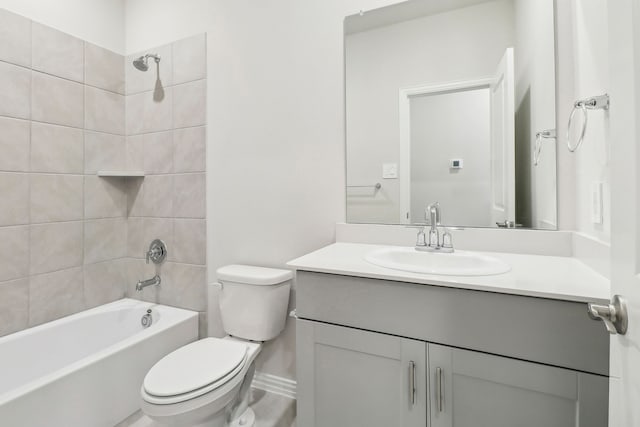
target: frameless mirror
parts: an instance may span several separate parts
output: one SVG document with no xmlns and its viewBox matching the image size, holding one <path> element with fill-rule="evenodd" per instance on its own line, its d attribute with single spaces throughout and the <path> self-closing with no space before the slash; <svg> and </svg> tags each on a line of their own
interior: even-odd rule
<svg viewBox="0 0 640 427">
<path fill-rule="evenodd" d="M 431 203 L 440 202 L 443 225 L 478 227 L 519 227 L 545 229 L 557 229 L 556 187 L 554 0 L 412 0 L 348 17 L 345 22 L 347 194 L 347 221 L 353 223 L 411 224 L 425 223 L 425 208 Z"/>
</svg>

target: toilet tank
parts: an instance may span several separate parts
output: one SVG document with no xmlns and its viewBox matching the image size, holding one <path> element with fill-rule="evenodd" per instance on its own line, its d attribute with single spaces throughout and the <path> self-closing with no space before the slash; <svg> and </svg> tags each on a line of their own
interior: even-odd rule
<svg viewBox="0 0 640 427">
<path fill-rule="evenodd" d="M 216 273 L 219 282 L 222 286 L 220 294 L 219 303 L 224 330 L 229 335 L 244 339 L 256 341 L 268 341 L 278 336 L 284 328 L 286 321 L 290 290 L 293 272 L 288 270 L 242 265 L 229 265 L 218 269 Z"/>
</svg>

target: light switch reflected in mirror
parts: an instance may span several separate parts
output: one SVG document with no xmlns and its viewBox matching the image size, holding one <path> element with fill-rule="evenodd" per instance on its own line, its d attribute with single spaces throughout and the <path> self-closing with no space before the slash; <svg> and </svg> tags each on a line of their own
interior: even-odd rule
<svg viewBox="0 0 640 427">
<path fill-rule="evenodd" d="M 455 0 L 443 2 L 413 0 L 349 17 L 345 20 L 347 195 L 347 221 L 353 223 L 413 224 L 425 222 L 424 211 L 427 205 L 436 201 L 441 202 L 443 223 L 450 226 L 497 227 L 497 223 L 544 229 L 557 229 L 556 186 L 556 147 L 553 139 L 544 142 L 537 166 L 534 162 L 536 133 L 545 129 L 555 129 L 555 77 L 554 0 L 501 0 L 497 1 Z M 368 191 L 366 185 L 382 184 L 378 191 Z"/>
</svg>

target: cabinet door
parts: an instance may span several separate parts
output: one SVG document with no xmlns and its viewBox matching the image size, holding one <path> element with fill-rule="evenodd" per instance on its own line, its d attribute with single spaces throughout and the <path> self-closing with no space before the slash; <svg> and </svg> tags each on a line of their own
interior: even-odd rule
<svg viewBox="0 0 640 427">
<path fill-rule="evenodd" d="M 422 427 L 427 426 L 426 343 L 397 337 L 298 319 L 297 324 L 297 395 L 298 401 L 297 424 L 306 427 Z"/>
<path fill-rule="evenodd" d="M 428 344 L 431 412 L 431 427 L 606 427 L 608 411 L 608 378 L 529 362 L 436 345 Z"/>
</svg>

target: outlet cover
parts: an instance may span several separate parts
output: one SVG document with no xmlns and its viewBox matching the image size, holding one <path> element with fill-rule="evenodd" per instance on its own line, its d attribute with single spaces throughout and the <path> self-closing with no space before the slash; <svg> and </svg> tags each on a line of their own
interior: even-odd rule
<svg viewBox="0 0 640 427">
<path fill-rule="evenodd" d="M 382 177 L 385 179 L 397 179 L 398 177 L 398 168 L 397 163 L 386 163 L 382 165 Z"/>
<path fill-rule="evenodd" d="M 592 182 L 592 223 L 597 224 L 603 224 L 603 182 Z"/>
</svg>

